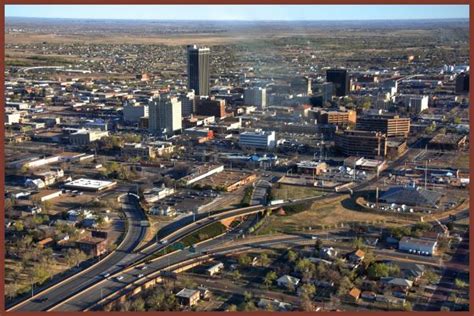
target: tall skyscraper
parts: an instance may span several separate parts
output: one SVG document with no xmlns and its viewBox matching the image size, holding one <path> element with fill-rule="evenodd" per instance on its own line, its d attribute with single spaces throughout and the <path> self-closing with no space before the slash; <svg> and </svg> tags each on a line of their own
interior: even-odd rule
<svg viewBox="0 0 474 316">
<path fill-rule="evenodd" d="M 335 88 L 335 95 L 338 96 L 345 96 L 349 94 L 350 84 L 349 80 L 349 76 L 346 69 L 328 69 L 326 75 L 326 80 L 327 82 L 331 82 L 334 84 Z"/>
<path fill-rule="evenodd" d="M 267 104 L 266 97 L 267 97 L 266 90 L 265 88 L 257 87 L 254 87 L 250 88 L 246 88 L 244 91 L 244 104 L 249 105 L 254 105 L 258 107 L 259 109 L 263 109 L 266 108 Z"/>
<path fill-rule="evenodd" d="M 182 126 L 182 115 L 181 102 L 175 97 L 170 96 L 167 94 L 163 94 L 158 97 L 154 99 L 150 102 L 149 107 L 149 128 L 150 132 L 155 133 L 166 135 L 173 135 L 175 131 L 181 130 Z"/>
<path fill-rule="evenodd" d="M 469 92 L 469 73 L 462 73 L 456 76 L 455 87 L 455 92 L 460 94 Z"/>
<path fill-rule="evenodd" d="M 194 89 L 196 95 L 203 95 L 207 96 L 209 93 L 209 83 L 210 79 L 209 68 L 209 59 L 210 49 L 205 47 L 200 48 L 195 45 L 187 45 L 187 55 L 188 63 L 187 67 L 188 81 L 188 89 Z"/>
</svg>

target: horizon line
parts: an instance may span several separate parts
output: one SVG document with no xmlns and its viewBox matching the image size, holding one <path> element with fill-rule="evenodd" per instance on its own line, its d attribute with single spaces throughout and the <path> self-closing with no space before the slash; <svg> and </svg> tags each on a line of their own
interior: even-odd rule
<svg viewBox="0 0 474 316">
<path fill-rule="evenodd" d="M 274 19 L 227 19 L 188 19 L 144 18 L 139 19 L 125 18 L 95 18 L 73 17 L 46 17 L 24 16 L 5 16 L 5 18 L 45 19 L 83 20 L 107 20 L 114 21 L 118 20 L 123 21 L 206 21 L 211 22 L 216 21 L 223 22 L 221 21 L 244 22 L 297 22 L 302 21 L 309 22 L 307 21 L 317 22 L 315 21 L 325 22 L 338 21 L 336 22 L 379 21 L 431 21 L 460 20 L 464 20 L 469 21 L 469 17 L 430 18 L 407 18 L 399 19 L 401 18 L 389 19 L 378 18 L 372 19 L 333 19 L 325 20 L 319 19 L 315 20 L 307 19 L 296 19 L 292 20 Z"/>
</svg>

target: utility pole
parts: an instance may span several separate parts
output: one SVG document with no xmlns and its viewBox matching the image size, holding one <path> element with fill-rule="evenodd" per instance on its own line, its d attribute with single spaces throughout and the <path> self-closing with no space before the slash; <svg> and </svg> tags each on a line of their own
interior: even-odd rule
<svg viewBox="0 0 474 316">
<path fill-rule="evenodd" d="M 427 187 L 427 165 L 428 161 L 426 159 L 425 161 L 425 175 L 424 188 L 426 191 Z"/>
<path fill-rule="evenodd" d="M 376 209 L 380 208 L 379 207 L 379 189 L 377 185 L 376 190 Z"/>
</svg>

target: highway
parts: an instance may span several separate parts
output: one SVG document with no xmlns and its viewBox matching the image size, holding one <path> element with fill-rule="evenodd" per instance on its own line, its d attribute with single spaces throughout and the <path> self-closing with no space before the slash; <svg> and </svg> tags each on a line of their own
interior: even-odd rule
<svg viewBox="0 0 474 316">
<path fill-rule="evenodd" d="M 146 227 L 140 226 L 140 221 L 145 219 L 143 212 L 141 211 L 135 198 L 129 195 L 124 195 L 121 199 L 122 209 L 127 219 L 127 231 L 123 240 L 116 251 L 89 269 L 87 269 L 61 282 L 59 286 L 53 286 L 26 300 L 12 307 L 9 311 L 21 311 L 44 310 L 62 301 L 66 298 L 93 285 L 96 281 L 95 278 L 102 273 L 113 273 L 121 269 L 128 264 L 133 259 L 132 252 L 145 235 Z"/>
<path fill-rule="evenodd" d="M 257 214 L 267 209 L 275 209 L 283 206 L 297 204 L 303 202 L 315 201 L 337 196 L 339 193 L 330 193 L 324 196 L 312 197 L 289 201 L 269 207 L 261 204 L 243 208 L 190 215 L 170 224 L 162 229 L 157 236 L 161 242 L 150 244 L 136 253 L 132 253 L 133 248 L 121 249 L 116 252 L 122 255 L 114 255 L 114 260 L 107 258 L 107 263 L 99 265 L 89 271 L 70 280 L 61 286 L 61 290 L 53 289 L 45 291 L 44 297 L 47 301 L 42 301 L 43 296 L 36 297 L 25 304 L 16 305 L 13 310 L 58 310 L 81 310 L 91 302 L 96 301 L 101 297 L 106 296 L 107 288 L 111 293 L 134 281 L 135 275 L 124 275 L 123 280 L 102 280 L 108 284 L 102 286 L 98 295 L 94 287 L 87 289 L 103 279 L 102 273 L 114 274 L 144 259 L 165 248 L 165 244 L 169 245 L 194 232 L 203 227 L 227 218 Z M 360 190 L 376 182 L 377 177 L 353 187 L 353 191 Z M 177 263 L 189 258 L 182 257 L 186 251 L 176 257 L 167 256 L 167 260 Z M 405 162 L 408 155 L 404 155 L 392 163 L 391 168 L 400 165 Z M 203 244 L 201 251 L 207 251 L 205 247 L 213 248 L 216 242 L 223 241 L 219 239 Z M 163 261 L 158 260 L 156 268 L 161 269 L 164 265 Z M 84 291 L 72 300 L 65 300 L 80 291 Z M 141 235 L 139 241 L 144 236 L 135 230 L 134 234 Z M 234 234 L 228 234 L 228 238 L 235 238 Z M 193 254 L 188 254 L 191 259 Z M 389 171 L 385 170 L 381 175 Z M 166 243 L 163 242 L 166 238 Z"/>
</svg>

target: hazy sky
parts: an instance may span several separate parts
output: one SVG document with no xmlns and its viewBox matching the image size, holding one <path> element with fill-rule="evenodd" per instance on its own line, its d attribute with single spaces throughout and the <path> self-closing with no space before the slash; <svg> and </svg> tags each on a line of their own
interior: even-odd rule
<svg viewBox="0 0 474 316">
<path fill-rule="evenodd" d="M 80 18 L 103 19 L 158 19 L 199 20 L 361 20 L 384 19 L 434 19 L 457 18 L 469 18 L 469 5 L 464 5 L 5 5 L 5 17 L 23 17 Z"/>
</svg>

